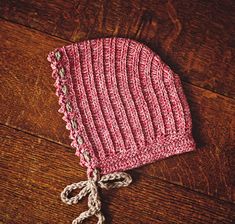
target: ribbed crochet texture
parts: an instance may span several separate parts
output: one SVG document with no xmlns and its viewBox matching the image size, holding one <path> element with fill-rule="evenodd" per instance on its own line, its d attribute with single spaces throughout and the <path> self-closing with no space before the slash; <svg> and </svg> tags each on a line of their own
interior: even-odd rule
<svg viewBox="0 0 235 224">
<path fill-rule="evenodd" d="M 73 44 L 56 49 L 48 55 L 48 59 L 51 63 L 53 71 L 53 76 L 56 80 L 56 93 L 59 97 L 60 112 L 64 114 L 63 118 L 67 123 L 66 127 L 70 130 L 71 145 L 76 148 L 76 155 L 80 156 L 80 164 L 91 170 L 98 167 L 102 175 L 116 171 L 131 169 L 172 155 L 190 151 L 195 149 L 195 143 L 191 134 L 192 130 L 190 111 L 178 76 L 161 60 L 159 56 L 144 45 L 133 40 L 122 38 L 101 38 Z M 91 159 L 91 163 L 87 164 L 83 155 L 84 151 L 89 152 Z"/>
<path fill-rule="evenodd" d="M 87 167 L 88 180 L 68 185 L 61 194 L 62 201 L 68 204 L 78 203 L 84 196 L 88 195 L 88 210 L 83 212 L 74 220 L 72 224 L 77 224 L 94 215 L 98 218 L 97 224 L 102 224 L 106 221 L 101 211 L 101 203 L 98 192 L 98 187 L 107 189 L 111 188 L 128 186 L 132 180 L 129 174 L 116 171 L 123 171 L 143 165 L 169 156 L 195 150 L 195 144 L 192 134 L 192 125 L 189 107 L 183 92 L 179 77 L 161 60 L 159 56 L 144 45 L 133 40 L 121 38 L 101 38 L 72 44 L 54 50 L 47 56 L 53 70 L 52 75 L 55 79 L 56 93 L 59 98 L 60 112 L 64 114 L 63 118 L 67 123 L 66 128 L 70 130 L 71 146 L 76 148 L 76 153 L 80 158 L 80 164 Z M 70 199 L 69 194 L 76 189 L 81 189 L 80 193 Z"/>
</svg>

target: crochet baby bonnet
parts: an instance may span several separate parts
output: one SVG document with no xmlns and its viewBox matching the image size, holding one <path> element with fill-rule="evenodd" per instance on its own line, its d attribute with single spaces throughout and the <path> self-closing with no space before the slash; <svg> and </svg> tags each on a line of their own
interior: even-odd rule
<svg viewBox="0 0 235 224">
<path fill-rule="evenodd" d="M 99 224 L 104 223 L 105 219 L 101 212 L 101 204 L 98 193 L 98 188 L 108 188 L 128 186 L 132 180 L 129 174 L 120 171 L 132 169 L 170 156 L 194 150 L 195 144 L 192 134 L 192 125 L 189 107 L 184 94 L 179 77 L 161 60 L 159 56 L 146 46 L 136 41 L 124 38 L 100 38 L 72 44 L 56 49 L 48 54 L 48 59 L 53 70 L 52 75 L 55 80 L 56 92 L 61 107 L 58 111 L 64 114 L 63 118 L 67 123 L 66 128 L 70 130 L 71 146 L 76 148 L 76 155 L 80 157 L 80 164 L 87 168 L 88 180 L 80 182 L 67 186 L 61 194 L 62 200 L 68 204 L 74 204 L 88 194 L 88 210 L 82 213 L 74 220 L 73 224 L 81 223 L 85 219 L 93 215 L 97 216 Z M 79 194 L 73 197 L 69 197 L 70 192 L 77 188 L 82 189 Z"/>
</svg>

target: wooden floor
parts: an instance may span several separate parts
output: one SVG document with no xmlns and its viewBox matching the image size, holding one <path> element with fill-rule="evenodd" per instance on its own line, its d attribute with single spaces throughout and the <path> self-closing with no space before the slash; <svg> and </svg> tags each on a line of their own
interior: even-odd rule
<svg viewBox="0 0 235 224">
<path fill-rule="evenodd" d="M 200 223 L 206 224 L 215 223 L 235 223 L 235 146 L 234 142 L 235 118 L 235 64 L 234 60 L 235 10 L 235 2 L 228 0 L 200 1 L 192 0 L 158 1 L 128 0 L 99 1 L 94 0 L 66 1 L 56 0 L 52 1 L 0 0 L 0 106 L 0 145 L 1 149 L 0 166 L 0 223 L 8 224 L 61 223 L 70 223 L 81 212 L 87 208 L 86 198 L 80 205 L 69 206 L 60 202 L 60 192 L 67 184 L 86 179 L 85 170 L 79 166 L 79 158 L 74 155 L 62 115 L 58 113 L 59 106 L 49 64 L 45 58 L 49 51 L 69 43 L 99 37 L 127 37 L 140 41 L 153 49 L 181 77 L 192 114 L 193 124 L 193 134 L 198 146 L 197 151 L 173 157 L 130 171 L 135 181 L 130 187 L 102 192 L 104 212 L 107 218 L 107 223 L 119 224 Z M 96 219 L 92 218 L 85 223 L 96 223 Z"/>
</svg>

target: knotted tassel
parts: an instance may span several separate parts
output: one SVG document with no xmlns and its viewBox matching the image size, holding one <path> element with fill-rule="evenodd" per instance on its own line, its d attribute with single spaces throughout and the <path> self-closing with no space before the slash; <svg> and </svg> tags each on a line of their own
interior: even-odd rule
<svg viewBox="0 0 235 224">
<path fill-rule="evenodd" d="M 101 203 L 100 198 L 98 192 L 98 187 L 106 189 L 124 187 L 129 185 L 133 181 L 130 175 L 124 172 L 116 172 L 109 174 L 103 175 L 101 178 L 98 169 L 94 169 L 90 176 L 88 173 L 88 181 L 82 181 L 69 185 L 63 190 L 61 194 L 61 198 L 63 202 L 70 205 L 72 204 L 76 204 L 84 197 L 89 194 L 88 199 L 88 210 L 80 214 L 77 218 L 73 220 L 72 224 L 76 224 L 81 223 L 86 219 L 94 215 L 98 218 L 97 224 L 102 224 L 106 221 L 101 211 Z M 69 194 L 75 189 L 82 189 L 76 196 L 69 198 Z M 113 181 L 109 184 L 108 181 Z"/>
</svg>

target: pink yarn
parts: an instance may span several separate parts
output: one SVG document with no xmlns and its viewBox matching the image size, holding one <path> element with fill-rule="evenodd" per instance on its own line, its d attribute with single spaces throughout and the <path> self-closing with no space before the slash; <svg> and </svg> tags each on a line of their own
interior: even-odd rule
<svg viewBox="0 0 235 224">
<path fill-rule="evenodd" d="M 53 70 L 52 76 L 56 79 L 55 85 L 60 107 L 59 112 L 64 114 L 63 118 L 67 123 L 66 128 L 70 130 L 71 146 L 76 148 L 76 155 L 80 157 L 80 164 L 91 170 L 97 168 L 104 174 L 130 169 L 174 155 L 194 150 L 195 144 L 192 134 L 192 125 L 189 107 L 184 94 L 179 77 L 161 60 L 159 56 L 144 45 L 133 40 L 122 38 L 101 38 L 72 44 L 56 49 L 47 56 Z M 91 157 L 91 163 L 87 164 L 84 155 L 85 150 Z"/>
</svg>

